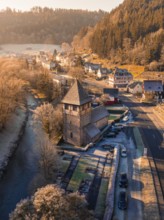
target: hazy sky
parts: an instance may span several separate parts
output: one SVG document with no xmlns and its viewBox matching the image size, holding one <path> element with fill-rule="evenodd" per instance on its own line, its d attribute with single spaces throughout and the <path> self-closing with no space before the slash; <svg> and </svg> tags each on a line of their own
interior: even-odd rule
<svg viewBox="0 0 164 220">
<path fill-rule="evenodd" d="M 7 7 L 13 8 L 21 10 L 28 10 L 34 6 L 48 7 L 57 8 L 65 8 L 70 9 L 68 8 L 77 9 L 81 9 L 96 10 L 101 9 L 106 11 L 110 11 L 124 1 L 122 0 L 0 0 L 0 10 L 3 9 L 5 9 Z"/>
</svg>

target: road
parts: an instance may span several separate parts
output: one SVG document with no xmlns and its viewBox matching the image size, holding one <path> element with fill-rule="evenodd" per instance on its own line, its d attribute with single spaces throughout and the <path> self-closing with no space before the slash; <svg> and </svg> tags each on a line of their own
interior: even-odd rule
<svg viewBox="0 0 164 220">
<path fill-rule="evenodd" d="M 124 102 L 131 110 L 134 113 L 135 117 L 135 122 L 134 126 L 137 126 L 139 129 L 143 139 L 145 147 L 146 147 L 148 152 L 147 156 L 148 156 L 150 162 L 153 175 L 159 204 L 160 211 L 160 215 L 164 217 L 164 156 L 163 137 L 163 133 L 164 123 L 159 121 L 159 120 L 153 112 L 153 107 L 149 106 L 146 106 L 141 103 L 139 103 L 136 99 L 123 96 L 122 98 Z"/>
<path fill-rule="evenodd" d="M 38 152 L 35 148 L 35 136 L 32 124 L 32 115 L 30 112 L 28 120 L 23 137 L 14 155 L 9 163 L 9 165 L 5 174 L 3 178 L 0 182 L 0 220 L 8 220 L 9 214 L 15 207 L 17 203 L 18 202 L 22 199 L 27 197 L 30 194 L 29 189 L 30 184 L 37 171 Z M 30 102 L 31 108 L 35 104 L 37 103 L 31 98 Z"/>
</svg>

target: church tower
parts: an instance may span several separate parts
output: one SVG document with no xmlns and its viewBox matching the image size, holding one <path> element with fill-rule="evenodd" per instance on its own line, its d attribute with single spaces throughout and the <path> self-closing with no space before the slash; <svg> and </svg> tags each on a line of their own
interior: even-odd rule
<svg viewBox="0 0 164 220">
<path fill-rule="evenodd" d="M 77 146 L 81 146 L 87 144 L 87 140 L 85 134 L 85 128 L 87 125 L 91 123 L 91 99 L 86 92 L 78 80 L 76 80 L 73 85 L 65 96 L 63 100 L 62 99 L 63 107 L 64 128 L 63 135 L 63 137 L 65 141 L 69 143 Z"/>
</svg>

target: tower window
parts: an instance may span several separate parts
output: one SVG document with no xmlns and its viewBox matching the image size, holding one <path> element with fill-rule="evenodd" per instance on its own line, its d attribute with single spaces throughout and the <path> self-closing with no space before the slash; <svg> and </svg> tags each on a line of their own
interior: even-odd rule
<svg viewBox="0 0 164 220">
<path fill-rule="evenodd" d="M 65 109 L 69 109 L 69 105 L 67 104 L 65 104 Z"/>
<path fill-rule="evenodd" d="M 73 138 L 73 133 L 71 131 L 70 136 L 70 138 Z"/>
<path fill-rule="evenodd" d="M 73 111 L 77 111 L 77 106 L 75 105 L 73 105 Z"/>
</svg>

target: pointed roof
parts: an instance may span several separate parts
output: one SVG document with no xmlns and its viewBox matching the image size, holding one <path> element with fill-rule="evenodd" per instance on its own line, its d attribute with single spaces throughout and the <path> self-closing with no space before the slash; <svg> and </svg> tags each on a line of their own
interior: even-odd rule
<svg viewBox="0 0 164 220">
<path fill-rule="evenodd" d="M 82 105 L 88 102 L 91 102 L 91 98 L 89 97 L 87 93 L 82 86 L 78 80 L 75 81 L 75 82 L 68 92 L 65 96 L 63 100 L 62 99 L 62 103 L 77 105 Z"/>
</svg>

